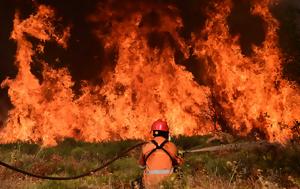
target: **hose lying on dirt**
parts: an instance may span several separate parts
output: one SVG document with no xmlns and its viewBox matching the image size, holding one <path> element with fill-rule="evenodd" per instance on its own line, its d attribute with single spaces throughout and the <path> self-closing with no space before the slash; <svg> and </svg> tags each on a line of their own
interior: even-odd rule
<svg viewBox="0 0 300 189">
<path fill-rule="evenodd" d="M 0 161 L 0 166 L 10 169 L 14 171 L 31 177 L 48 180 L 73 180 L 88 176 L 90 176 L 99 171 L 103 169 L 122 157 L 134 149 L 143 145 L 148 142 L 141 142 L 131 147 L 117 155 L 113 158 L 105 163 L 99 167 L 82 174 L 76 176 L 64 177 L 54 177 L 38 175 L 25 171 Z M 184 153 L 188 153 L 207 152 L 219 151 L 228 150 L 237 150 L 245 148 L 250 149 L 263 147 L 270 146 L 274 146 L 274 144 L 271 144 L 264 141 L 260 141 L 262 142 L 251 142 L 239 143 L 222 145 L 209 147 L 205 147 L 196 149 L 186 150 L 182 152 Z"/>
</svg>

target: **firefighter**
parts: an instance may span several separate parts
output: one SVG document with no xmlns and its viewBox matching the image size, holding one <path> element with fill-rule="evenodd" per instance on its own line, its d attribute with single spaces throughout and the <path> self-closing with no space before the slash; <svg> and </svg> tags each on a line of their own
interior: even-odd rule
<svg viewBox="0 0 300 189">
<path fill-rule="evenodd" d="M 142 149 L 142 153 L 140 157 L 139 162 L 140 167 L 144 169 L 143 181 L 145 188 L 157 188 L 159 183 L 165 179 L 172 174 L 174 170 L 174 166 L 182 165 L 183 159 L 177 156 L 177 148 L 174 143 L 169 141 L 169 128 L 166 122 L 160 119 L 152 123 L 151 131 L 154 137 L 151 141 L 144 145 Z"/>
</svg>

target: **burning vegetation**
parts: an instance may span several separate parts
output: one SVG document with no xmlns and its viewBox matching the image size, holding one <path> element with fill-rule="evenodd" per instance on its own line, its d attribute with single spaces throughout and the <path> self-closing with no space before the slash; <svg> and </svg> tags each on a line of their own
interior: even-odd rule
<svg viewBox="0 0 300 189">
<path fill-rule="evenodd" d="M 277 5 L 271 0 L 236 1 L 232 0 L 199 1 L 193 5 L 195 10 L 189 12 L 181 10 L 187 5 L 180 1 L 151 1 L 97 1 L 97 7 L 83 18 L 94 27 L 91 33 L 100 45 L 99 56 L 93 57 L 100 66 L 94 66 L 99 70 L 90 70 L 86 75 L 86 79 L 75 79 L 67 63 L 61 62 L 59 58 L 47 62 L 50 46 L 67 51 L 74 29 L 72 23 L 65 23 L 64 18 L 55 7 L 42 2 L 36 3 L 34 12 L 29 17 L 21 18 L 16 10 L 11 37 L 17 45 L 15 60 L 17 71 L 16 77 L 7 78 L 1 82 L 1 87 L 6 88 L 13 108 L 9 110 L 8 115 L 0 131 L 0 143 L 14 142 L 19 140 L 36 142 L 45 145 L 55 145 L 59 140 L 70 137 L 89 142 L 124 139 L 145 139 L 149 137 L 149 125 L 157 118 L 167 119 L 173 135 L 201 135 L 220 130 L 243 136 L 258 133 L 269 141 L 284 143 L 294 138 L 296 134 L 295 127 L 299 126 L 300 116 L 300 91 L 299 84 L 283 76 L 283 67 L 287 58 L 279 44 L 278 32 L 280 25 L 271 12 L 271 8 Z M 233 24 L 242 22 L 233 11 L 236 9 L 247 15 L 249 23 L 255 27 L 249 30 L 254 32 L 252 37 L 237 31 Z M 84 67 L 85 59 L 79 63 Z M 188 21 L 191 16 L 196 22 Z M 83 53 L 88 50 L 83 48 Z M 108 63 L 104 67 L 103 62 Z M 259 35 L 254 34 L 257 30 Z M 253 43 L 249 38 L 254 39 Z"/>
</svg>

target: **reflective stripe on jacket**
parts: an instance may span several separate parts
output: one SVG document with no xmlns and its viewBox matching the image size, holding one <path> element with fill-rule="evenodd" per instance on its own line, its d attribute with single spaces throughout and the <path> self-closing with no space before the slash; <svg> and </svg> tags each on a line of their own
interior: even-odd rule
<svg viewBox="0 0 300 189">
<path fill-rule="evenodd" d="M 173 173 L 173 169 L 162 169 L 160 170 L 149 170 L 145 171 L 145 174 L 149 175 L 150 174 L 172 174 Z"/>
</svg>

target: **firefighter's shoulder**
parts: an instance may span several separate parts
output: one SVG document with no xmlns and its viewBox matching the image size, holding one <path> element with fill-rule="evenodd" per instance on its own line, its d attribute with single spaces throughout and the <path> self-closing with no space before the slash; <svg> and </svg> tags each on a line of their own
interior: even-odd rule
<svg viewBox="0 0 300 189">
<path fill-rule="evenodd" d="M 175 144 L 172 142 L 170 141 L 166 144 L 168 145 L 173 148 L 173 147 L 176 148 L 177 148 Z"/>
<path fill-rule="evenodd" d="M 170 153 L 175 154 L 177 153 L 177 149 L 176 145 L 172 142 L 168 142 L 165 146 L 165 147 Z"/>
<path fill-rule="evenodd" d="M 150 141 L 146 143 L 142 146 L 142 151 L 144 152 L 148 152 L 149 151 L 154 147 L 155 147 L 153 143 Z"/>
</svg>

